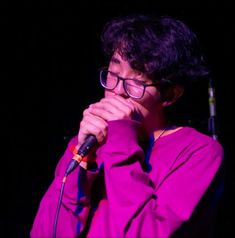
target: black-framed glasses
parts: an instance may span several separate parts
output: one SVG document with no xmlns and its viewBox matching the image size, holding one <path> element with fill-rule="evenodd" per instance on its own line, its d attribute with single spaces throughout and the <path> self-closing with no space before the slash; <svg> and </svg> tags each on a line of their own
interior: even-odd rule
<svg viewBox="0 0 235 238">
<path fill-rule="evenodd" d="M 153 86 L 157 86 L 161 83 L 158 83 L 146 84 L 139 80 L 135 79 L 123 78 L 119 76 L 115 73 L 110 71 L 106 68 L 104 68 L 100 70 L 100 82 L 102 86 L 106 89 L 111 91 L 115 89 L 117 86 L 120 80 L 122 80 L 123 84 L 123 87 L 127 95 L 128 95 L 133 98 L 137 99 L 141 99 L 144 95 L 146 87 Z"/>
</svg>

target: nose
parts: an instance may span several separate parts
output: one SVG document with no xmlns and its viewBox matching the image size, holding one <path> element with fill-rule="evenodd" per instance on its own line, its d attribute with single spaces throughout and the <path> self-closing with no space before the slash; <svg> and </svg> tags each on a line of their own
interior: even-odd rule
<svg viewBox="0 0 235 238">
<path fill-rule="evenodd" d="M 115 94 L 123 97 L 126 98 L 128 97 L 127 93 L 126 93 L 124 88 L 123 85 L 123 81 L 121 80 L 119 80 L 118 85 L 115 87 L 114 92 Z"/>
</svg>

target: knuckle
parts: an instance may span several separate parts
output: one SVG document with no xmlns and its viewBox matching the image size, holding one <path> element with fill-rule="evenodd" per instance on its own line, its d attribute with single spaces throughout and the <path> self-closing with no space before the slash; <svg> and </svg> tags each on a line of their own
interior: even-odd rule
<svg viewBox="0 0 235 238">
<path fill-rule="evenodd" d="M 82 120 L 80 123 L 80 127 L 84 127 L 85 126 L 85 122 Z"/>
<path fill-rule="evenodd" d="M 108 97 L 105 97 L 101 99 L 100 102 L 106 102 L 112 100 L 112 97 L 106 98 Z"/>
<path fill-rule="evenodd" d="M 94 108 L 95 104 L 90 104 L 87 110 L 89 111 L 90 110 Z"/>
<path fill-rule="evenodd" d="M 86 116 L 88 114 L 89 110 L 87 109 L 85 109 L 83 113 L 83 116 Z"/>
<path fill-rule="evenodd" d="M 103 124 L 101 127 L 101 130 L 104 132 L 108 131 L 107 130 L 107 126 Z"/>
</svg>

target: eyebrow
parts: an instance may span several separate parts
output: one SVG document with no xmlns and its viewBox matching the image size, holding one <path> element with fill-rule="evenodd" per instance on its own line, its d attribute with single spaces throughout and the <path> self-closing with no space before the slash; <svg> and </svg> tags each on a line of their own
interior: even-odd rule
<svg viewBox="0 0 235 238">
<path fill-rule="evenodd" d="M 110 61 L 111 62 L 115 64 L 120 64 L 120 60 L 114 56 L 113 55 Z M 143 79 L 131 78 L 127 78 L 125 79 L 132 80 L 133 80 L 141 82 L 146 84 L 147 82 L 147 81 Z M 115 74 L 117 74 L 111 71 L 110 72 Z"/>
<path fill-rule="evenodd" d="M 111 62 L 116 64 L 120 64 L 120 60 L 117 58 L 113 56 L 111 59 Z"/>
<path fill-rule="evenodd" d="M 108 71 L 118 77 L 126 80 L 130 80 L 137 81 L 142 83 L 147 84 L 147 81 L 143 79 L 131 78 L 125 78 L 118 76 L 118 74 L 114 72 L 110 71 Z"/>
</svg>

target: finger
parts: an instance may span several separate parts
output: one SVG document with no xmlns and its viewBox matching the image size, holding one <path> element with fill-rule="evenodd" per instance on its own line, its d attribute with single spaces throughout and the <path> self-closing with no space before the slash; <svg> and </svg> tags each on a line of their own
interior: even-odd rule
<svg viewBox="0 0 235 238">
<path fill-rule="evenodd" d="M 107 105 L 97 105 L 93 108 L 90 109 L 90 113 L 107 121 L 116 120 L 120 118 L 120 117 L 124 115 L 124 113 L 123 112 L 117 111 L 114 109 L 113 109 L 106 104 Z"/>
<path fill-rule="evenodd" d="M 112 119 L 118 119 L 131 118 L 134 108 L 132 105 L 129 105 L 118 100 L 119 99 L 111 98 L 106 98 L 108 99 L 103 99 L 98 103 L 91 106 L 91 113 L 98 113 L 99 116 L 102 116 L 102 112 L 106 116 L 108 116 L 108 119 L 107 117 L 105 118 L 109 120 Z M 98 109 L 100 110 L 95 110 Z M 114 118 L 109 118 L 112 117 Z"/>
<path fill-rule="evenodd" d="M 95 135 L 98 141 L 98 142 L 102 142 L 106 137 L 107 133 L 107 126 L 108 128 L 107 122 L 103 120 L 103 119 L 96 116 L 92 115 L 87 112 L 80 124 L 79 135 L 79 142 L 82 143 L 83 143 L 86 137 L 90 134 L 91 134 Z"/>
<path fill-rule="evenodd" d="M 91 134 L 96 136 L 98 142 L 101 143 L 102 143 L 105 138 L 106 138 L 106 134 L 96 126 L 92 124 L 86 124 L 84 127 L 83 125 L 79 131 L 78 138 L 79 144 L 83 144 L 85 141 L 87 137 L 87 136 Z"/>
<path fill-rule="evenodd" d="M 118 103 L 121 103 L 122 105 L 126 105 L 126 109 L 125 106 L 123 110 L 125 114 L 125 116 L 124 118 L 127 118 L 132 119 L 137 121 L 141 121 L 142 119 L 142 113 L 139 109 L 139 104 L 138 104 L 130 98 L 128 98 L 126 99 L 118 95 L 116 95 L 111 97 L 103 99 L 104 101 L 108 100 L 112 103 L 115 102 L 117 106 L 118 104 L 120 109 L 121 105 Z"/>
<path fill-rule="evenodd" d="M 132 104 L 128 99 L 124 99 L 124 98 L 118 95 L 116 95 L 114 96 L 105 98 L 100 101 L 102 101 L 111 103 L 116 106 L 120 108 L 127 108 L 125 109 L 124 110 L 124 111 L 129 110 L 134 111 L 135 109 L 133 102 Z"/>
<path fill-rule="evenodd" d="M 99 109 L 104 111 L 104 113 L 106 112 L 110 114 L 111 115 L 115 115 L 119 116 L 117 115 L 124 116 L 125 114 L 125 110 L 122 106 L 122 109 L 121 106 L 115 105 L 115 104 L 108 101 L 104 102 L 105 101 L 98 103 L 100 104 L 95 105 L 91 108 L 91 112 L 94 113 L 94 109 Z"/>
<path fill-rule="evenodd" d="M 97 103 L 90 105 L 88 109 L 85 110 L 83 114 L 84 118 L 91 115 L 94 116 L 95 116 L 103 120 L 107 120 L 111 118 L 113 113 L 112 110 L 109 109 L 111 108 L 106 105 L 100 103 L 100 102 L 98 103 Z M 95 110 L 98 109 L 100 110 Z"/>
<path fill-rule="evenodd" d="M 91 124 L 99 129 L 104 133 L 102 134 L 106 134 L 107 130 L 108 124 L 103 118 L 95 116 L 95 115 L 90 114 L 85 117 L 84 118 L 84 122 L 87 124 Z"/>
</svg>

